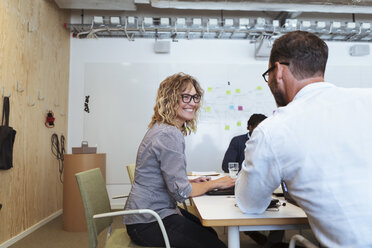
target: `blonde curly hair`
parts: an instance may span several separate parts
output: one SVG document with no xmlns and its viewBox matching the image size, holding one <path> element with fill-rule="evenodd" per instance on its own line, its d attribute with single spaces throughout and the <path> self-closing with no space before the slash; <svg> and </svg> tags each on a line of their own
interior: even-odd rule
<svg viewBox="0 0 372 248">
<path fill-rule="evenodd" d="M 151 121 L 148 127 L 151 128 L 156 122 L 161 123 L 165 123 L 176 127 L 180 129 L 184 135 L 186 135 L 196 131 L 196 123 L 200 108 L 201 103 L 196 105 L 194 119 L 186 121 L 182 127 L 177 127 L 177 111 L 182 91 L 184 91 L 190 83 L 193 85 L 196 91 L 202 98 L 204 92 L 200 86 L 199 82 L 196 79 L 189 75 L 181 72 L 168 77 L 161 82 L 157 94 L 156 103 L 154 107 L 154 113 Z"/>
</svg>

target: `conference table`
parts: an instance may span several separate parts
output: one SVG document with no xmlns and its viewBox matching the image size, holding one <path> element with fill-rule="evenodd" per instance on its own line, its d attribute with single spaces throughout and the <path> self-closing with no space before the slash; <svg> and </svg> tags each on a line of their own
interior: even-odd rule
<svg viewBox="0 0 372 248">
<path fill-rule="evenodd" d="M 305 229 L 309 228 L 307 217 L 304 211 L 300 208 L 290 203 L 286 203 L 285 206 L 280 206 L 278 210 L 274 209 L 267 210 L 261 214 L 244 214 L 236 204 L 235 197 L 233 196 L 223 196 L 201 195 L 203 196 L 193 197 L 191 200 L 196 209 L 199 218 L 204 226 L 223 226 L 228 228 L 228 248 L 240 248 L 240 242 L 239 231 L 283 230 L 298 229 Z M 281 202 L 285 202 L 282 198 Z"/>
</svg>

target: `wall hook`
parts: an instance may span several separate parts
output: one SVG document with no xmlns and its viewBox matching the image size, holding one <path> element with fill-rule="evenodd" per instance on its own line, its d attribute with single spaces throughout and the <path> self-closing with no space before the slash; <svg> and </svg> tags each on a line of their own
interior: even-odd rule
<svg viewBox="0 0 372 248">
<path fill-rule="evenodd" d="M 3 85 L 2 90 L 2 96 L 4 97 L 5 96 L 4 93 L 4 89 L 5 87 Z M 10 94 L 6 97 L 10 97 L 11 96 L 11 92 Z"/>
<path fill-rule="evenodd" d="M 56 98 L 55 100 L 54 98 L 54 106 L 56 107 L 60 106 L 57 102 Z"/>
<path fill-rule="evenodd" d="M 44 100 L 45 98 L 46 97 L 41 97 L 40 95 L 40 91 L 38 91 L 38 100 Z"/>
<path fill-rule="evenodd" d="M 21 90 L 19 87 L 19 82 L 17 81 L 16 87 L 16 91 L 20 93 L 24 91 L 24 86 Z"/>
<path fill-rule="evenodd" d="M 27 102 L 28 106 L 32 107 L 33 106 L 35 105 L 35 102 L 31 104 L 30 103 L 30 96 L 28 96 L 28 101 Z"/>
</svg>

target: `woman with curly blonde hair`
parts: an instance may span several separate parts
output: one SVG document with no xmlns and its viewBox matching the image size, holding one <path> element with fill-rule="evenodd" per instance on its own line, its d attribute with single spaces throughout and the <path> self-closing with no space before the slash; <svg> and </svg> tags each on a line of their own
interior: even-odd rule
<svg viewBox="0 0 372 248">
<path fill-rule="evenodd" d="M 179 73 L 168 77 L 160 84 L 158 91 L 152 119 L 149 125 L 149 129 L 145 135 L 139 147 L 137 155 L 135 177 L 125 208 L 126 210 L 133 209 L 151 209 L 157 212 L 162 219 L 172 247 L 191 247 L 195 248 L 212 247 L 226 247 L 224 243 L 218 239 L 216 232 L 211 228 L 203 227 L 198 218 L 177 206 L 177 202 L 183 202 L 190 197 L 201 195 L 212 189 L 232 187 L 236 181 L 228 176 L 215 180 L 203 177 L 192 180 L 187 179 L 184 136 L 196 130 L 196 121 L 203 92 L 197 80 L 191 76 L 183 73 Z M 127 231 L 132 240 L 140 246 L 164 247 L 161 231 L 154 217 L 145 215 L 126 215 L 123 220 L 127 227 Z"/>
</svg>

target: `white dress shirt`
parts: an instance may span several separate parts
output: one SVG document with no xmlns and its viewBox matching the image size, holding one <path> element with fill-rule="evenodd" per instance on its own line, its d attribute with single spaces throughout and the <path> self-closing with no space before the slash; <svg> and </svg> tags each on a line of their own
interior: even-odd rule
<svg viewBox="0 0 372 248">
<path fill-rule="evenodd" d="M 242 170 L 238 177 L 235 188 L 237 204 L 244 213 L 263 213 L 270 202 L 272 192 L 280 185 L 281 180 L 286 181 L 290 194 L 306 213 L 311 227 L 317 239 L 325 247 L 372 247 L 372 89 L 349 89 L 337 87 L 329 83 L 321 82 L 311 84 L 303 88 L 287 106 L 278 108 L 274 115 L 266 119 L 255 129 L 251 138 L 246 144 L 245 157 Z"/>
</svg>

